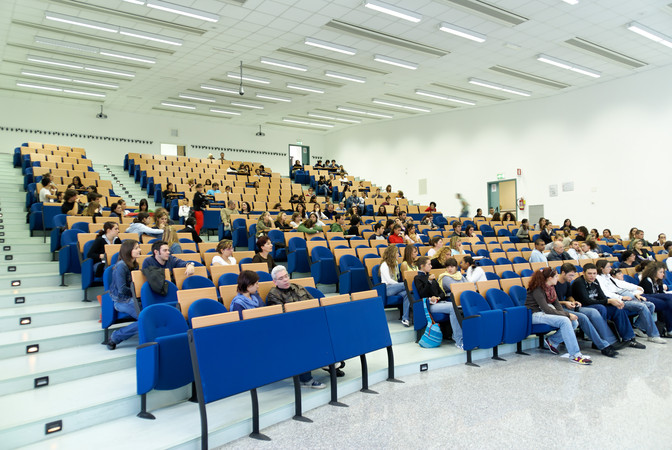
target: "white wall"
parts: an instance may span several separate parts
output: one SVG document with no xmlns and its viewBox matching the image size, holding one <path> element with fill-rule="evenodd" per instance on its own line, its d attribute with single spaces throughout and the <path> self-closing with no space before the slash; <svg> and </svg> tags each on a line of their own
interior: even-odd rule
<svg viewBox="0 0 672 450">
<path fill-rule="evenodd" d="M 261 125 L 266 137 L 255 137 L 258 127 L 236 126 L 226 119 L 215 120 L 197 116 L 179 115 L 157 111 L 150 114 L 138 114 L 105 109 L 108 119 L 102 120 L 94 117 L 100 110 L 97 104 L 84 105 L 80 103 L 66 104 L 30 101 L 18 98 L 1 98 L 0 126 L 76 133 L 153 141 L 153 145 L 147 145 L 63 136 L 49 136 L 22 132 L 0 131 L 0 153 L 10 153 L 23 142 L 32 141 L 80 147 L 84 147 L 89 158 L 95 163 L 121 165 L 125 154 L 131 152 L 160 154 L 160 143 L 185 145 L 188 156 L 205 157 L 211 152 L 218 158 L 220 150 L 192 149 L 189 145 L 224 147 L 282 153 L 283 156 L 264 155 L 225 151 L 226 159 L 258 161 L 287 176 L 288 171 L 288 145 L 296 143 L 297 139 L 301 139 L 304 145 L 311 146 L 311 154 L 320 155 L 323 148 L 323 136 L 317 132 Z M 178 137 L 171 136 L 171 129 L 178 129 Z"/>
<path fill-rule="evenodd" d="M 669 152 L 672 142 L 672 93 L 668 87 L 672 69 L 668 67 L 552 97 L 385 122 L 350 128 L 326 135 L 327 158 L 334 158 L 352 173 L 384 186 L 390 182 L 395 190 L 402 189 L 408 198 L 424 204 L 433 200 L 444 213 L 457 215 L 460 209 L 454 193 L 461 192 L 471 204 L 471 215 L 478 207 L 487 208 L 486 182 L 495 180 L 499 172 L 506 178 L 518 178 L 518 196 L 524 196 L 528 204 L 544 204 L 546 217 L 558 224 L 570 216 L 575 226 L 582 225 L 601 230 L 608 225 L 614 233 L 626 234 L 631 226 L 643 228 L 649 241 L 668 229 L 672 213 L 667 197 L 671 170 Z M 418 181 L 422 178 L 428 178 L 428 195 L 418 195 Z M 559 196 L 552 199 L 549 195 L 549 184 L 558 184 Z M 574 192 L 562 192 L 562 182 L 574 181 Z M 522 168 L 522 177 L 516 177 L 516 168 Z"/>
</svg>

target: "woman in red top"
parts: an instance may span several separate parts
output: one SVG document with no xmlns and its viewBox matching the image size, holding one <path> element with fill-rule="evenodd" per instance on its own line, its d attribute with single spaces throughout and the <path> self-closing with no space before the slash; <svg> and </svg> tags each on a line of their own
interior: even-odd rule
<svg viewBox="0 0 672 450">
<path fill-rule="evenodd" d="M 435 212 L 437 211 L 436 207 L 436 203 L 432 201 L 429 205 L 425 210 L 425 212 Z"/>
<path fill-rule="evenodd" d="M 403 237 L 401 234 L 401 225 L 397 224 L 393 226 L 393 231 L 390 235 L 387 241 L 391 244 L 403 243 L 404 242 Z"/>
</svg>

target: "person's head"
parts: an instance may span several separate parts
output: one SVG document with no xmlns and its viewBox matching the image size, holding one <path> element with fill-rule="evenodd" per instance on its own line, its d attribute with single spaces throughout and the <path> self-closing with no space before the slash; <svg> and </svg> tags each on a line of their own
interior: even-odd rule
<svg viewBox="0 0 672 450">
<path fill-rule="evenodd" d="M 628 250 L 625 250 L 621 255 L 621 261 L 626 263 L 630 265 L 635 261 L 636 256 L 632 251 Z"/>
<path fill-rule="evenodd" d="M 501 221 L 500 213 L 498 212 L 494 212 L 492 215 L 492 221 Z"/>
<path fill-rule="evenodd" d="M 551 230 L 552 232 L 553 226 L 552 222 L 547 220 L 545 224 L 546 231 L 547 230 L 550 234 Z"/>
<path fill-rule="evenodd" d="M 87 202 L 91 202 L 96 201 L 102 197 L 102 195 L 95 192 L 89 192 L 86 194 L 87 200 Z"/>
<path fill-rule="evenodd" d="M 197 222 L 196 221 L 195 217 L 192 216 L 192 217 L 187 218 L 185 221 L 185 226 L 191 228 L 195 228 Z"/>
<path fill-rule="evenodd" d="M 309 219 L 313 221 L 315 223 L 317 223 L 317 217 L 316 213 L 312 212 L 309 215 Z"/>
<path fill-rule="evenodd" d="M 608 261 L 604 259 L 600 259 L 595 263 L 598 275 L 606 274 L 604 275 L 610 275 L 612 267 L 609 261 Z"/>
<path fill-rule="evenodd" d="M 215 183 L 212 183 L 212 188 L 214 191 L 219 190 L 219 185 L 216 181 Z"/>
<path fill-rule="evenodd" d="M 612 234 L 610 230 L 611 229 L 604 229 L 602 235 L 605 239 L 610 239 L 612 238 Z"/>
<path fill-rule="evenodd" d="M 269 237 L 264 235 L 259 237 L 256 242 L 257 252 L 262 253 L 270 253 L 273 249 L 273 244 Z"/>
<path fill-rule="evenodd" d="M 72 180 L 72 184 L 74 184 L 78 187 L 82 185 L 82 184 L 81 180 L 79 176 L 74 176 Z"/>
<path fill-rule="evenodd" d="M 564 263 L 561 267 L 561 274 L 564 276 L 565 280 L 571 283 L 574 279 L 575 278 L 577 273 L 576 268 L 574 264 L 568 263 Z"/>
<path fill-rule="evenodd" d="M 199 183 L 198 184 L 197 183 L 195 187 L 197 191 L 198 192 L 202 192 L 203 190 L 203 184 Z"/>
<path fill-rule="evenodd" d="M 72 189 L 66 189 L 65 193 L 64 194 L 64 202 L 69 203 L 74 203 L 77 199 L 78 194 L 76 190 Z"/>
<path fill-rule="evenodd" d="M 553 286 L 557 284 L 558 278 L 558 274 L 556 270 L 549 267 L 545 267 L 545 268 L 535 271 L 531 278 L 528 286 L 528 290 L 532 291 L 539 287 L 543 288 L 549 286 Z"/>
<path fill-rule="evenodd" d="M 274 283 L 277 288 L 282 289 L 289 289 L 291 282 L 291 280 L 286 268 L 284 266 L 278 265 L 273 268 L 271 272 L 271 276 Z"/>
<path fill-rule="evenodd" d="M 385 202 L 388 203 L 391 201 L 391 197 L 389 195 L 385 197 Z"/>
<path fill-rule="evenodd" d="M 360 220 L 359 216 L 353 215 L 350 220 L 350 226 L 357 226 L 360 224 Z"/>
<path fill-rule="evenodd" d="M 406 229 L 406 234 L 409 235 L 415 235 L 416 233 L 415 225 L 412 223 L 407 223 L 405 227 Z"/>
<path fill-rule="evenodd" d="M 91 185 L 87 187 L 87 193 L 98 193 L 97 191 L 97 187 L 95 185 Z"/>
<path fill-rule="evenodd" d="M 304 204 L 300 203 L 296 205 L 296 211 L 300 213 L 301 216 L 305 216 L 306 211 L 305 206 Z"/>
<path fill-rule="evenodd" d="M 138 242 L 134 240 L 129 239 L 122 242 L 120 247 L 119 256 L 124 262 L 130 270 L 138 269 L 137 259 L 140 255 L 141 250 Z"/>
<path fill-rule="evenodd" d="M 249 202 L 245 201 L 244 201 L 242 202 L 241 203 L 241 212 L 245 213 L 249 213 L 251 210 L 251 208 Z"/>
<path fill-rule="evenodd" d="M 167 182 L 166 186 L 166 190 L 170 192 L 174 191 L 173 190 L 173 183 L 169 182 Z"/>
<path fill-rule="evenodd" d="M 329 203 L 328 205 L 327 203 L 326 209 L 328 212 L 333 213 L 335 206 L 333 203 Z"/>
<path fill-rule="evenodd" d="M 313 211 L 315 212 L 319 212 L 321 211 L 321 207 L 319 203 L 314 203 L 313 207 Z"/>
<path fill-rule="evenodd" d="M 632 227 L 629 232 L 629 239 L 632 240 L 635 236 L 635 234 L 637 231 L 638 230 L 637 227 Z"/>
<path fill-rule="evenodd" d="M 540 229 L 541 229 L 545 228 L 546 222 L 548 220 L 543 217 L 541 217 L 538 222 Z"/>
<path fill-rule="evenodd" d="M 482 216 L 482 209 L 480 208 L 478 208 L 476 212 L 476 216 Z"/>
<path fill-rule="evenodd" d="M 286 223 L 287 215 L 285 212 L 282 211 L 278 213 L 276 221 L 281 224 L 285 224 Z"/>
<path fill-rule="evenodd" d="M 309 218 L 303 222 L 303 224 L 306 228 L 311 229 L 315 226 L 315 221 Z"/>
<path fill-rule="evenodd" d="M 170 246 L 171 246 L 176 243 L 179 243 L 179 238 L 177 234 L 177 230 L 174 227 L 170 226 L 166 226 L 164 229 L 163 237 L 162 239 Z"/>
<path fill-rule="evenodd" d="M 155 218 L 156 226 L 159 228 L 163 228 L 168 225 L 169 220 L 169 216 L 167 211 L 166 210 L 156 211 L 154 218 Z"/>
<path fill-rule="evenodd" d="M 561 254 L 564 252 L 564 247 L 562 241 L 556 240 L 553 244 L 553 249 L 556 253 Z M 536 243 L 535 241 L 535 245 L 536 247 Z"/>
<path fill-rule="evenodd" d="M 580 249 L 579 241 L 575 240 L 572 240 L 570 243 L 570 247 L 579 253 Z"/>
<path fill-rule="evenodd" d="M 446 259 L 444 264 L 447 272 L 452 275 L 456 273 L 458 270 L 459 265 L 458 264 L 456 259 L 452 257 L 450 257 Z"/>
<path fill-rule="evenodd" d="M 599 237 L 599 231 L 596 229 L 594 228 L 590 230 L 590 236 L 594 239 L 598 239 Z"/>
<path fill-rule="evenodd" d="M 461 246 L 461 240 L 459 236 L 455 235 L 453 235 L 450 239 L 450 249 L 453 250 L 459 250 Z"/>
<path fill-rule="evenodd" d="M 147 212 L 149 208 L 148 207 L 148 201 L 144 198 L 140 200 L 138 207 L 138 211 L 143 211 Z"/>
<path fill-rule="evenodd" d="M 109 241 L 114 241 L 118 237 L 119 231 L 119 225 L 114 222 L 104 222 L 103 229 L 98 232 L 98 236 L 102 236 L 105 235 Z"/>
<path fill-rule="evenodd" d="M 233 247 L 232 242 L 233 241 L 229 240 L 224 239 L 226 240 L 221 240 L 218 244 L 216 248 L 216 253 L 224 257 L 228 257 L 232 256 L 233 252 Z"/>
<path fill-rule="evenodd" d="M 225 186 L 225 193 L 232 193 L 232 187 L 230 185 L 226 185 L 228 186 Z"/>
<path fill-rule="evenodd" d="M 170 253 L 169 245 L 164 241 L 157 241 L 152 244 L 151 250 L 153 255 L 158 262 L 163 266 L 169 259 L 171 254 Z"/>
<path fill-rule="evenodd" d="M 378 209 L 378 214 L 381 215 L 386 215 L 386 209 L 384 205 L 380 205 Z"/>
<path fill-rule="evenodd" d="M 572 223 L 570 219 L 568 218 L 566 219 L 565 219 L 563 223 L 563 227 L 572 227 Z"/>
<path fill-rule="evenodd" d="M 431 261 L 429 257 L 425 256 L 421 256 L 416 260 L 416 264 L 419 270 L 428 274 L 431 269 Z"/>
<path fill-rule="evenodd" d="M 401 232 L 401 225 L 397 224 L 395 224 L 393 228 L 393 234 L 395 235 L 399 235 Z"/>
<path fill-rule="evenodd" d="M 612 268 L 611 275 L 612 277 L 622 281 L 624 280 L 624 275 L 622 271 L 620 269 L 616 268 Z"/>
<path fill-rule="evenodd" d="M 374 225 L 373 230 L 375 235 L 378 236 L 382 235 L 384 231 L 384 227 L 385 228 L 383 223 L 382 223 L 379 222 Z"/>
<path fill-rule="evenodd" d="M 400 213 L 400 207 L 397 205 L 395 205 L 393 211 L 393 215 L 398 217 Z"/>
<path fill-rule="evenodd" d="M 635 234 L 635 238 L 638 239 L 644 239 L 644 231 L 640 229 L 638 229 Z"/>
<path fill-rule="evenodd" d="M 404 198 L 404 194 L 402 190 L 399 190 L 397 193 L 397 197 L 402 199 Z"/>
<path fill-rule="evenodd" d="M 386 191 L 386 192 L 390 193 L 392 192 L 392 188 L 391 185 L 388 184 L 385 189 Z"/>
<path fill-rule="evenodd" d="M 253 294 L 257 293 L 258 287 L 259 277 L 256 272 L 249 270 L 242 270 L 238 278 L 237 285 L 237 292 L 243 294 Z"/>
<path fill-rule="evenodd" d="M 48 178 L 43 176 L 40 182 L 43 187 L 47 187 L 50 183 L 50 179 Z"/>
<path fill-rule="evenodd" d="M 456 220 L 452 223 L 452 227 L 455 232 L 461 232 L 461 229 L 462 225 L 460 221 Z"/>
<path fill-rule="evenodd" d="M 100 212 L 100 204 L 96 201 L 91 201 L 87 206 L 83 214 L 84 215 L 88 216 L 92 216 L 97 213 Z"/>
<path fill-rule="evenodd" d="M 300 213 L 296 212 L 294 212 L 291 217 L 291 221 L 297 223 L 299 222 L 301 217 Z"/>
<path fill-rule="evenodd" d="M 470 267 L 475 266 L 475 264 L 474 260 L 471 256 L 467 255 L 462 260 L 459 265 L 462 270 L 466 270 Z"/>
<path fill-rule="evenodd" d="M 145 212 L 139 212 L 136 216 L 133 221 L 135 223 L 141 223 L 147 225 L 149 222 L 149 214 Z"/>
<path fill-rule="evenodd" d="M 400 211 L 399 213 L 399 217 L 402 221 L 402 222 L 406 221 L 407 216 L 407 212 L 405 211 Z"/>
<path fill-rule="evenodd" d="M 437 205 L 436 204 L 434 201 L 431 201 L 429 205 L 429 207 L 433 210 L 435 210 Z"/>
<path fill-rule="evenodd" d="M 633 241 L 632 248 L 640 252 L 643 246 L 643 241 L 640 239 L 636 239 L 634 240 Z"/>
<path fill-rule="evenodd" d="M 535 249 L 541 252 L 545 249 L 545 241 L 541 239 L 537 239 L 536 241 L 535 239 Z"/>
<path fill-rule="evenodd" d="M 407 262 L 407 264 L 412 265 L 414 264 L 415 258 L 416 258 L 418 254 L 418 250 L 416 246 L 414 245 L 406 245 L 404 249 L 403 258 L 403 260 Z"/>
<path fill-rule="evenodd" d="M 382 257 L 382 261 L 386 263 L 388 267 L 392 272 L 396 271 L 397 266 L 397 262 L 398 248 L 393 243 L 387 247 L 383 253 Z"/>
<path fill-rule="evenodd" d="M 590 282 L 594 282 L 597 276 L 597 268 L 595 264 L 591 263 L 588 263 L 583 266 L 583 271 L 586 281 Z"/>
<path fill-rule="evenodd" d="M 663 245 L 664 250 L 667 252 L 668 252 L 672 251 L 672 241 L 666 241 Z"/>
<path fill-rule="evenodd" d="M 430 237 L 429 243 L 432 248 L 437 249 L 443 247 L 443 239 L 440 235 L 436 235 L 431 238 Z"/>
<path fill-rule="evenodd" d="M 270 221 L 270 212 L 266 211 L 265 211 L 261 213 L 260 220 L 265 223 L 271 222 Z"/>
<path fill-rule="evenodd" d="M 470 224 L 471 225 L 467 225 L 465 232 L 465 235 L 468 237 L 473 237 L 475 236 L 474 231 L 475 233 L 475 229 L 474 226 Z"/>
<path fill-rule="evenodd" d="M 587 241 L 582 241 L 580 244 L 580 248 L 583 253 L 588 253 L 586 252 L 590 251 L 590 246 L 589 246 Z"/>
</svg>

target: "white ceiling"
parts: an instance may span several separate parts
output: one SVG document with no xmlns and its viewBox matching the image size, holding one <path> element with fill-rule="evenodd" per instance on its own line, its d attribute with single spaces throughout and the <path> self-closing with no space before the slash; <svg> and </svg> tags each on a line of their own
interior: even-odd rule
<svg viewBox="0 0 672 450">
<path fill-rule="evenodd" d="M 229 124 L 300 127 L 328 132 L 357 124 L 312 117 L 308 113 L 370 122 L 389 119 L 336 110 L 339 106 L 402 118 L 426 113 L 372 103 L 373 99 L 430 109 L 432 113 L 551 96 L 663 66 L 672 63 L 672 49 L 635 34 L 625 27 L 632 20 L 672 37 L 672 8 L 667 0 L 581 0 L 574 6 L 559 0 L 491 0 L 487 3 L 528 19 L 515 26 L 484 16 L 463 5 L 470 0 L 390 0 L 386 2 L 420 13 L 424 18 L 416 24 L 365 8 L 362 0 L 171 0 L 177 4 L 219 15 L 219 22 L 213 23 L 118 0 L 1 0 L 0 5 L 0 97 L 16 97 L 43 102 L 82 102 L 97 110 L 100 103 L 115 110 L 166 115 L 198 114 L 203 120 L 224 121 Z M 45 19 L 47 11 L 184 40 L 180 47 Z M 154 65 L 35 42 L 36 36 L 156 59 Z M 28 55 L 134 72 L 133 78 L 28 62 Z M 203 83 L 238 90 L 238 81 L 227 77 L 227 72 L 238 72 L 241 59 L 244 74 L 272 80 L 267 86 L 244 81 L 245 95 L 217 93 L 200 88 Z M 637 69 L 565 43 L 577 37 L 645 64 Z M 430 51 L 405 47 L 341 30 L 344 23 L 419 44 Z M 541 53 L 601 72 L 601 78 L 593 78 L 537 61 L 536 56 Z M 448 22 L 488 36 L 482 44 L 439 31 L 440 22 Z M 304 45 L 306 36 L 355 48 L 358 54 L 352 56 Z M 22 71 L 119 84 L 115 89 L 22 75 Z M 471 84 L 467 81 L 472 77 L 532 92 L 528 98 Z M 45 91 L 18 86 L 17 81 L 105 94 L 104 99 L 73 93 Z M 410 70 L 373 61 L 375 53 L 419 64 L 418 70 Z M 306 73 L 259 63 L 261 56 L 308 66 Z M 415 94 L 418 89 L 475 101 L 473 107 Z M 363 84 L 326 77 L 325 69 L 367 78 Z M 286 88 L 287 82 L 324 89 L 324 95 Z M 215 104 L 178 98 L 180 93 L 213 97 Z M 283 122 L 283 118 L 332 125 L 333 129 Z M 290 103 L 255 98 L 257 93 L 292 98 Z M 160 104 L 166 101 L 196 106 L 195 110 L 180 110 Z M 233 100 L 264 106 L 263 111 L 230 105 Z M 239 112 L 239 116 L 226 116 L 210 112 L 210 107 Z M 525 79 L 493 69 L 497 66 L 524 73 Z M 484 5 L 477 0 L 471 0 L 471 5 Z"/>
</svg>

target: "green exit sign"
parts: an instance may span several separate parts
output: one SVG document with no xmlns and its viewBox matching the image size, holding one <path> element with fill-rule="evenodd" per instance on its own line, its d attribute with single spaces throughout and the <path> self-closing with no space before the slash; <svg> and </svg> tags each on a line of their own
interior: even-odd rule
<svg viewBox="0 0 672 450">
<path fill-rule="evenodd" d="M 497 175 L 497 179 L 500 180 L 502 180 L 504 178 L 503 173 L 498 173 Z"/>
</svg>

